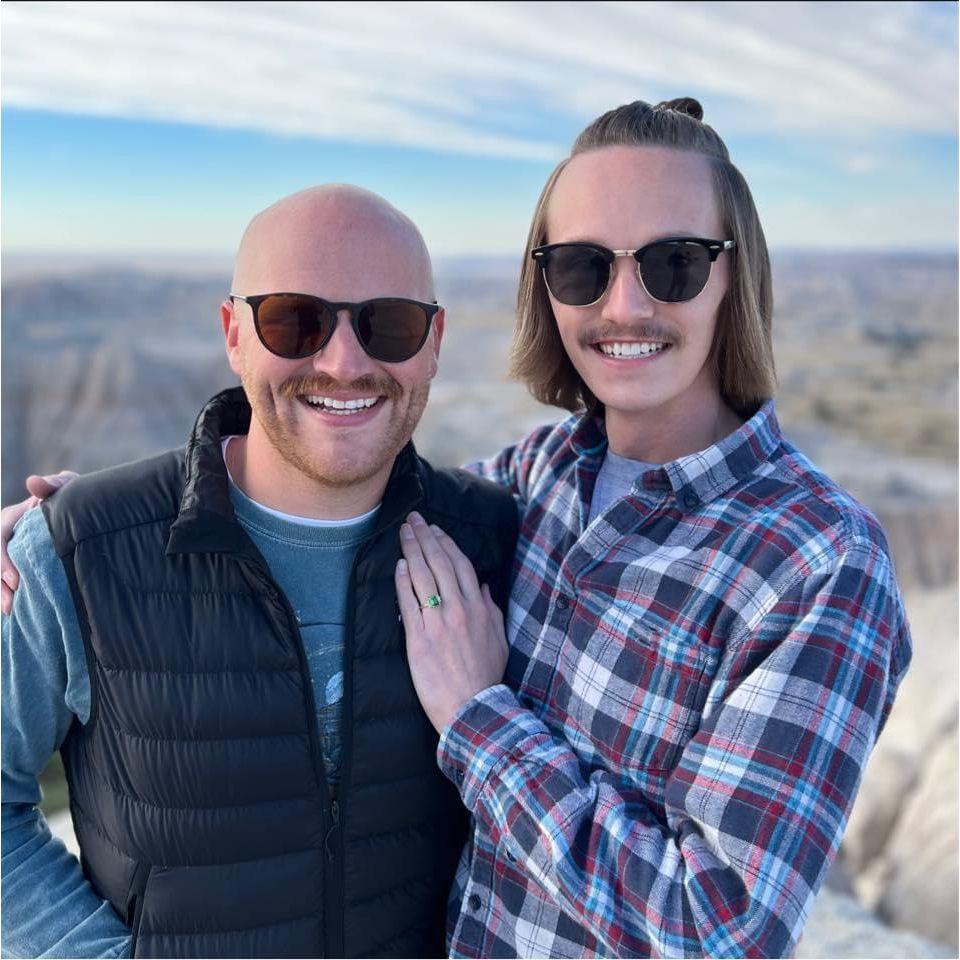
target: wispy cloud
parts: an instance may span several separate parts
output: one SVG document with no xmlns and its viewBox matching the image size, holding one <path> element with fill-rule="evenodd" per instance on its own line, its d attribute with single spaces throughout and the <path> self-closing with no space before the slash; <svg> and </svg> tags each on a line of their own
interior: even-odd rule
<svg viewBox="0 0 960 960">
<path fill-rule="evenodd" d="M 582 120 L 625 100 L 691 94 L 708 101 L 708 119 L 729 131 L 796 131 L 837 138 L 916 132 L 955 134 L 957 119 L 956 11 L 952 4 L 876 3 L 398 3 L 29 3 L 3 3 L 3 103 L 70 112 L 166 120 L 360 142 L 415 145 L 438 150 L 549 161 L 563 151 L 552 124 L 542 122 L 545 114 Z"/>
<path fill-rule="evenodd" d="M 883 164 L 883 160 L 879 157 L 875 155 L 867 153 L 855 153 L 844 158 L 841 165 L 843 169 L 852 174 L 864 174 L 871 173 L 880 168 Z"/>
</svg>

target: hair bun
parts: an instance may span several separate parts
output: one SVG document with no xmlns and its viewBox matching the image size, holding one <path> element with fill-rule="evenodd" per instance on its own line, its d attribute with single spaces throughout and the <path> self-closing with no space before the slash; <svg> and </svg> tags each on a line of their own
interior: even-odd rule
<svg viewBox="0 0 960 960">
<path fill-rule="evenodd" d="M 699 101 L 691 97 L 683 97 L 675 99 L 661 102 L 657 104 L 655 109 L 672 110 L 685 114 L 699 121 L 702 121 L 703 115 L 703 109 Z"/>
</svg>

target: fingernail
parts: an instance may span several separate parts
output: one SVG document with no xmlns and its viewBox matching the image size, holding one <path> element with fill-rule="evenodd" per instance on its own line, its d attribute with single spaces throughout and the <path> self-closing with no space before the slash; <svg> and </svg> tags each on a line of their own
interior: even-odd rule
<svg viewBox="0 0 960 960">
<path fill-rule="evenodd" d="M 401 559 L 398 561 L 397 568 L 398 572 L 402 574 L 406 574 L 408 565 L 406 559 Z"/>
<path fill-rule="evenodd" d="M 421 524 L 425 523 L 425 522 L 421 515 L 415 511 L 409 515 L 410 521 L 417 524 Z"/>
</svg>

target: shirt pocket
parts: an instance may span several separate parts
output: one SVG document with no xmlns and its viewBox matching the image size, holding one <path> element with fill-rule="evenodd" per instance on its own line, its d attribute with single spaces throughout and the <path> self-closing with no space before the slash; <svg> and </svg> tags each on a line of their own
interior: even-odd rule
<svg viewBox="0 0 960 960">
<path fill-rule="evenodd" d="M 581 756 L 589 752 L 591 764 L 635 777 L 661 776 L 675 769 L 683 749 L 696 731 L 717 664 L 718 652 L 674 627 L 659 629 L 640 621 L 636 605 L 613 603 L 598 617 L 578 606 L 572 617 L 567 639 L 562 648 L 551 698 L 558 720 L 562 717 L 567 737 L 575 743 Z"/>
</svg>

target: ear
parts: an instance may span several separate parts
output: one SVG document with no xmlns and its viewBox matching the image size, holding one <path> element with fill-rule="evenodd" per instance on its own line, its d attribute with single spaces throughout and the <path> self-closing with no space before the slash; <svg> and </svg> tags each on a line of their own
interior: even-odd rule
<svg viewBox="0 0 960 960">
<path fill-rule="evenodd" d="M 239 328 L 240 322 L 236 315 L 234 302 L 227 297 L 220 305 L 221 322 L 225 340 L 225 347 L 231 369 L 240 377 L 241 372 L 240 351 L 239 344 L 240 332 Z"/>
<path fill-rule="evenodd" d="M 432 346 L 433 354 L 431 366 L 431 378 L 436 374 L 438 367 L 438 363 L 441 343 L 445 327 L 445 310 L 441 307 L 434 316 L 431 327 Z"/>
</svg>

